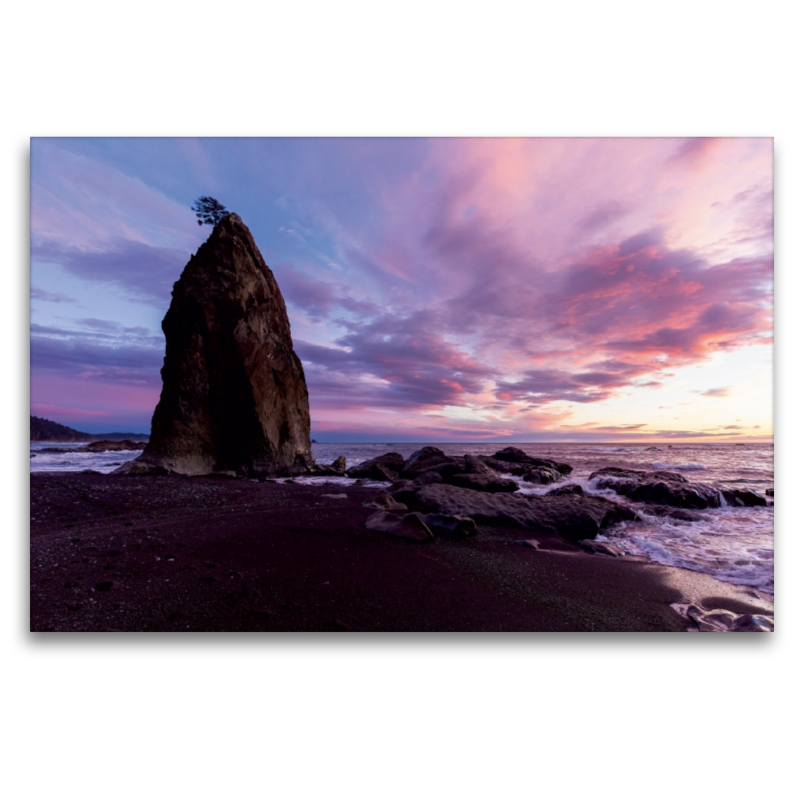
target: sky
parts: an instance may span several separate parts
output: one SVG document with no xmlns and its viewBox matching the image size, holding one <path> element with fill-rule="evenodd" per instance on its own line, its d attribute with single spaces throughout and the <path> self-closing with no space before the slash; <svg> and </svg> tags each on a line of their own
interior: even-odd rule
<svg viewBox="0 0 800 800">
<path fill-rule="evenodd" d="M 771 138 L 489 138 L 323 139 L 35 138 L 31 140 L 31 413 L 89 432 L 147 432 L 159 396 L 165 343 L 160 325 L 183 267 L 212 229 L 198 225 L 190 206 L 199 195 L 214 196 L 248 225 L 286 300 L 295 348 L 303 363 L 310 396 L 312 436 L 321 442 L 772 441 L 773 366 L 773 143 Z"/>
</svg>

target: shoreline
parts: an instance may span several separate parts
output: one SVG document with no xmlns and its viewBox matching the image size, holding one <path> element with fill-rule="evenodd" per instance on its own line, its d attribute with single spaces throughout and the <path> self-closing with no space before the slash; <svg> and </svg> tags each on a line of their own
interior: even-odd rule
<svg viewBox="0 0 800 800">
<path fill-rule="evenodd" d="M 221 477 L 137 476 L 31 472 L 31 631 L 236 631 L 685 631 L 692 625 L 672 604 L 695 604 L 738 614 L 773 615 L 774 599 L 749 587 L 729 585 L 706 575 L 639 559 L 589 554 L 557 536 L 544 537 L 529 530 L 479 526 L 478 536 L 461 541 L 438 539 L 428 544 L 413 543 L 364 528 L 371 511 L 361 505 L 382 491 L 376 487 L 273 483 Z M 514 543 L 532 536 L 540 543 L 537 550 Z"/>
</svg>

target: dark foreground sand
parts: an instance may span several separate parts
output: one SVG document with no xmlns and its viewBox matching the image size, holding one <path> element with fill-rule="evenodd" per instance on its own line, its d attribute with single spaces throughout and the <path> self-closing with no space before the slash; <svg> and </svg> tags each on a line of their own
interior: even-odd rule
<svg viewBox="0 0 800 800">
<path fill-rule="evenodd" d="M 440 539 L 430 544 L 410 543 L 363 527 L 371 511 L 361 503 L 379 493 L 376 488 L 288 485 L 222 478 L 142 477 L 73 474 L 31 474 L 31 580 L 30 623 L 31 631 L 685 631 L 688 623 L 669 604 L 690 601 L 743 613 L 772 613 L 767 599 L 746 588 L 736 589 L 702 575 L 632 559 L 587 554 L 562 539 L 543 539 L 529 531 L 480 527 L 478 537 L 459 542 Z M 544 547 L 536 551 L 513 543 L 533 535 Z"/>
</svg>

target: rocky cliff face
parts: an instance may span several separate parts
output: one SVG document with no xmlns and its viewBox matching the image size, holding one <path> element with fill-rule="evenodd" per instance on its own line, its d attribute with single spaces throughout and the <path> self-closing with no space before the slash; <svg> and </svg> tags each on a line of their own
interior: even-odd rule
<svg viewBox="0 0 800 800">
<path fill-rule="evenodd" d="M 162 371 L 163 389 L 153 416 L 150 442 L 129 471 L 145 471 L 157 467 L 188 475 L 232 470 L 247 474 L 272 474 L 312 464 L 308 394 L 301 361 L 294 353 L 286 307 L 274 276 L 265 263 L 247 227 L 235 213 L 218 222 L 211 235 L 190 260 L 173 289 L 171 305 L 161 325 L 166 337 L 166 353 Z"/>
</svg>

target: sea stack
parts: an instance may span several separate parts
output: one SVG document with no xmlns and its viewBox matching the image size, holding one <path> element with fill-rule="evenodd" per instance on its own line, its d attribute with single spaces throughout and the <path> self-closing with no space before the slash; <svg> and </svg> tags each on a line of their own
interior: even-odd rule
<svg viewBox="0 0 800 800">
<path fill-rule="evenodd" d="M 188 263 L 173 288 L 171 305 L 161 325 L 166 337 L 166 353 L 162 370 L 163 390 L 153 416 L 150 440 L 142 455 L 118 471 L 131 472 L 166 471 L 192 475 L 234 471 L 238 474 L 258 475 L 294 472 L 312 466 L 308 393 L 301 361 L 294 351 L 286 307 L 274 275 L 264 261 L 247 226 L 237 214 L 230 214 L 217 223 L 210 236 Z"/>
</svg>

